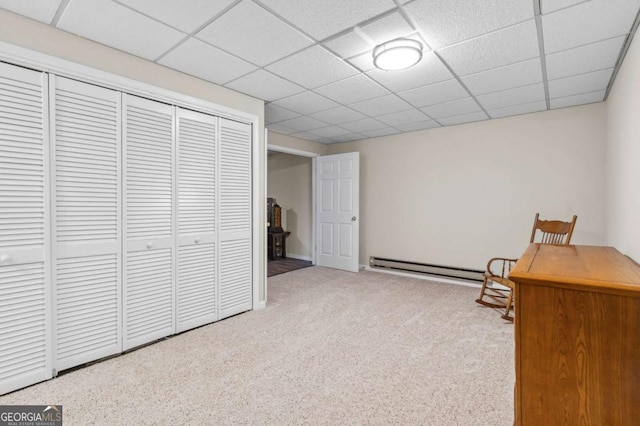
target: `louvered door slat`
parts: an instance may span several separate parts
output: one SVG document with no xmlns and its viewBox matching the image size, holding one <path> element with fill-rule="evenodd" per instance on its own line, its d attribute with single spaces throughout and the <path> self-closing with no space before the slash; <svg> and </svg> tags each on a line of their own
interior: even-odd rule
<svg viewBox="0 0 640 426">
<path fill-rule="evenodd" d="M 44 74 L 5 64 L 0 62 L 0 395 L 52 377 L 52 367 L 48 359 L 51 352 L 50 335 L 50 294 L 48 265 L 48 237 L 47 232 L 48 190 L 45 181 L 48 171 L 46 160 L 48 154 L 46 141 L 48 119 L 46 113 L 46 78 Z"/>
<path fill-rule="evenodd" d="M 174 207 L 173 170 L 173 112 L 171 106 L 125 94 L 124 156 L 125 160 L 125 227 L 127 252 L 125 260 L 124 329 L 124 348 L 129 349 L 174 333 L 174 285 L 173 281 L 174 249 L 173 211 Z"/>
<path fill-rule="evenodd" d="M 55 280 L 55 366 L 58 371 L 117 353 L 121 351 L 120 332 L 120 241 L 121 236 L 120 213 L 120 94 L 114 91 L 58 77 L 51 77 L 51 96 L 53 128 L 55 208 L 54 234 L 56 243 Z"/>
<path fill-rule="evenodd" d="M 216 243 L 216 158 L 217 154 L 216 134 L 218 119 L 212 116 L 178 108 L 178 225 L 179 235 L 178 240 L 179 254 L 178 261 L 177 330 L 182 331 L 217 320 Z"/>
<path fill-rule="evenodd" d="M 252 189 L 251 184 L 251 126 L 225 119 L 220 119 L 220 156 L 219 160 L 220 174 L 220 220 L 219 277 L 219 311 L 222 318 L 251 309 L 252 303 L 251 204 Z"/>
</svg>

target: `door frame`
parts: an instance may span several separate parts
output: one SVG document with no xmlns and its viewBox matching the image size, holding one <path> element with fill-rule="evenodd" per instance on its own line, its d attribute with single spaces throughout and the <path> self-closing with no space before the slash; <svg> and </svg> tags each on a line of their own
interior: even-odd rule
<svg viewBox="0 0 640 426">
<path fill-rule="evenodd" d="M 312 189 L 311 187 L 312 205 L 311 207 L 312 211 L 312 252 L 311 256 L 312 260 L 312 265 L 316 265 L 316 226 L 315 222 L 316 216 L 316 179 L 315 175 L 316 167 L 316 157 L 323 155 L 317 153 L 273 144 L 269 144 L 268 139 L 268 129 L 265 127 L 265 142 L 266 150 L 281 153 L 305 157 L 312 159 Z M 264 164 L 265 175 L 264 192 L 266 197 L 267 193 L 268 165 L 268 153 L 265 153 L 265 166 Z M 265 263 L 264 271 L 265 293 L 265 303 L 267 300 L 267 268 Z M 265 232 L 265 261 L 266 262 L 267 249 L 266 248 L 267 231 L 265 226 L 264 234 Z"/>
</svg>

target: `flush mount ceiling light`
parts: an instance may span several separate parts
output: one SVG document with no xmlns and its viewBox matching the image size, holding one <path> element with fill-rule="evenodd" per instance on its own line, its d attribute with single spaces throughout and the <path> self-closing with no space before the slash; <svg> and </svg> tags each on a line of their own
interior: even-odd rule
<svg viewBox="0 0 640 426">
<path fill-rule="evenodd" d="M 380 69 L 389 71 L 406 69 L 418 63 L 422 57 L 422 44 L 416 40 L 400 38 L 386 42 L 375 47 L 373 51 L 374 65 Z"/>
</svg>

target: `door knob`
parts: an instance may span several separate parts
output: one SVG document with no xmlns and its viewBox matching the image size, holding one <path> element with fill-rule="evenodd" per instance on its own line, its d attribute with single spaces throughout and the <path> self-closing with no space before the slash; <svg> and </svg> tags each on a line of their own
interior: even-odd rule
<svg viewBox="0 0 640 426">
<path fill-rule="evenodd" d="M 11 258 L 7 255 L 1 255 L 0 258 L 0 262 L 4 263 L 5 262 L 6 262 Z"/>
<path fill-rule="evenodd" d="M 195 241 L 196 244 L 200 242 L 200 238 L 196 238 Z"/>
<path fill-rule="evenodd" d="M 354 222 L 356 221 L 356 217 L 354 216 L 350 219 Z"/>
<path fill-rule="evenodd" d="M 151 249 L 153 247 L 153 243 L 152 242 L 148 242 L 146 245 L 147 250 L 148 249 Z"/>
</svg>

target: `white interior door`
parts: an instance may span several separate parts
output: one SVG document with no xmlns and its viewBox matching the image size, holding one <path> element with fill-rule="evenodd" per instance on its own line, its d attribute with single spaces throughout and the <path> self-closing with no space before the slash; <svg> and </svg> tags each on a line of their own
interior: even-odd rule
<svg viewBox="0 0 640 426">
<path fill-rule="evenodd" d="M 53 209 L 54 269 L 55 349 L 54 366 L 58 371 L 110 355 L 121 352 L 121 188 L 121 125 L 121 96 L 119 92 L 55 76 L 50 77 L 51 138 L 53 155 Z"/>
<path fill-rule="evenodd" d="M 217 144 L 216 142 L 218 117 L 183 109 L 177 108 L 178 129 L 178 272 L 177 295 L 177 331 L 180 332 L 215 321 L 217 317 L 217 299 L 216 255 L 217 249 L 216 221 L 217 208 L 216 173 Z"/>
<path fill-rule="evenodd" d="M 359 266 L 359 152 L 316 157 L 315 161 L 316 197 L 316 265 L 354 272 L 358 272 Z"/>
<path fill-rule="evenodd" d="M 124 316 L 124 335 L 123 350 L 129 349 L 171 334 L 174 330 L 174 180 L 173 174 L 174 144 L 173 106 L 125 94 L 123 103 L 124 141 L 124 179 L 125 209 L 124 220 L 125 238 L 123 310 Z"/>
<path fill-rule="evenodd" d="M 51 377 L 50 300 L 48 246 L 48 212 L 47 157 L 46 74 L 0 63 L 0 395 Z"/>
</svg>

